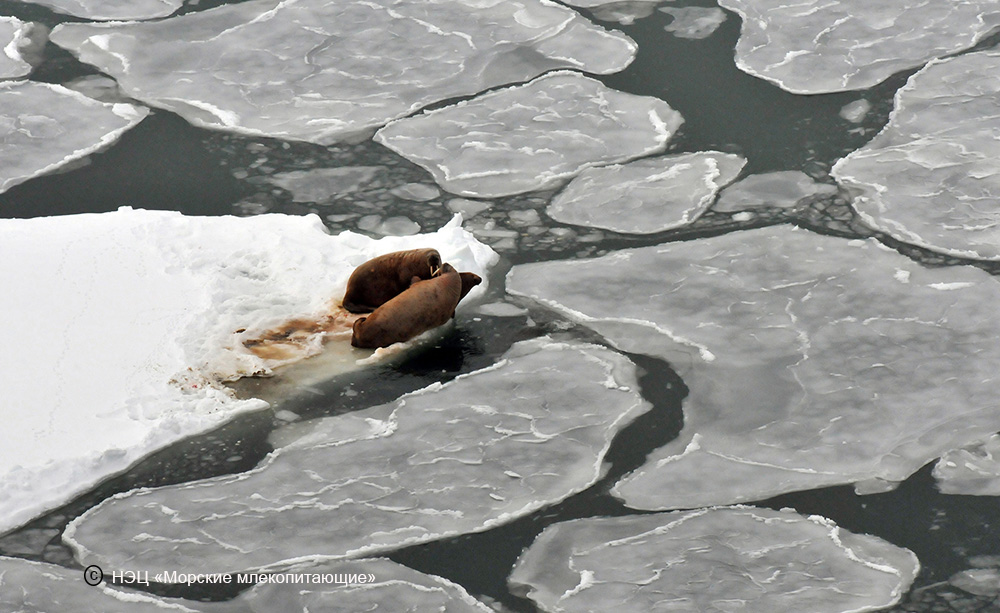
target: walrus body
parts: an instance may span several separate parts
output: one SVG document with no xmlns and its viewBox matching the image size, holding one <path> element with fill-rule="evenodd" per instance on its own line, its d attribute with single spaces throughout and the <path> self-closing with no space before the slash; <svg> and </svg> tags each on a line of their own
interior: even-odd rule
<svg viewBox="0 0 1000 613">
<path fill-rule="evenodd" d="M 350 276 L 342 304 L 344 309 L 353 313 L 367 313 L 375 310 L 410 287 L 414 277 L 423 280 L 431 279 L 441 270 L 442 258 L 436 249 L 428 248 L 394 252 L 371 259 L 360 266 Z"/>
<path fill-rule="evenodd" d="M 444 324 L 453 317 L 457 305 L 463 294 L 463 277 L 449 264 L 444 264 L 436 276 L 425 281 L 411 276 L 411 284 L 406 290 L 383 304 L 368 316 L 358 319 L 353 326 L 352 345 L 361 348 L 372 348 L 385 347 L 394 343 L 407 341 L 426 331 Z M 469 290 L 475 285 L 470 278 Z"/>
</svg>

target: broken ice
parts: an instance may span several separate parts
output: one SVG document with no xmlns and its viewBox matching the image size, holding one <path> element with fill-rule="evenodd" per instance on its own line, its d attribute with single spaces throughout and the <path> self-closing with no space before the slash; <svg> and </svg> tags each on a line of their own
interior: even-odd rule
<svg viewBox="0 0 1000 613">
<path fill-rule="evenodd" d="M 291 171 L 275 174 L 268 179 L 269 182 L 291 193 L 295 202 L 305 202 L 325 205 L 338 196 L 358 191 L 371 182 L 378 175 L 379 168 L 370 166 L 345 166 L 341 167 Z"/>
<path fill-rule="evenodd" d="M 52 30 L 52 40 L 117 79 L 127 95 L 177 113 L 199 126 L 327 144 L 411 113 L 431 103 L 453 97 L 469 95 L 499 85 L 527 80 L 554 68 L 577 68 L 599 74 L 615 72 L 630 64 L 637 47 L 627 36 L 602 29 L 569 9 L 544 0 L 501 1 L 497 0 L 381 0 L 377 2 L 328 2 L 320 0 L 275 3 L 271 0 L 252 0 L 156 22 L 101 24 L 63 24 Z"/>
<path fill-rule="evenodd" d="M 184 0 L 131 0 L 124 2 L 117 0 L 34 0 L 32 2 L 49 8 L 57 12 L 94 20 L 113 20 L 150 19 L 169 16 L 175 12 L 184 4 Z"/>
<path fill-rule="evenodd" d="M 897 93 L 889 124 L 868 144 L 839 161 L 831 172 L 844 186 L 860 191 L 852 204 L 865 222 L 899 240 L 960 257 L 1000 260 L 1000 143 L 994 135 L 1000 128 L 996 102 L 1000 91 L 1000 51 L 972 53 L 931 63 L 912 77 Z"/>
<path fill-rule="evenodd" d="M 614 492 L 634 508 L 669 509 L 758 500 L 786 492 L 877 478 L 890 482 L 900 481 L 940 454 L 1000 431 L 1000 372 L 999 322 L 990 306 L 1000 301 L 1000 282 L 972 266 L 928 269 L 872 241 L 847 241 L 781 225 L 698 240 L 617 252 L 592 260 L 518 265 L 508 274 L 508 292 L 534 299 L 597 331 L 620 349 L 663 357 L 680 373 L 690 391 L 684 403 L 684 427 L 678 438 L 650 455 L 645 465 L 618 483 Z"/>
<path fill-rule="evenodd" d="M 701 7 L 665 7 L 658 10 L 673 16 L 673 21 L 665 27 L 665 30 L 680 38 L 695 39 L 704 39 L 713 34 L 726 19 L 726 14 L 720 9 L 716 7 L 711 8 Z"/>
<path fill-rule="evenodd" d="M 520 557 L 508 581 L 515 591 L 522 590 L 545 611 L 570 613 L 596 611 L 745 611 L 835 613 L 876 610 L 896 603 L 912 582 L 920 565 L 913 553 L 872 536 L 849 533 L 823 517 L 805 517 L 792 512 L 749 507 L 703 509 L 691 512 L 574 520 L 549 526 Z"/>
<path fill-rule="evenodd" d="M 993 435 L 986 441 L 951 451 L 940 458 L 933 469 L 933 475 L 937 481 L 939 490 L 947 494 L 1000 496 L 1000 435 Z"/>
<path fill-rule="evenodd" d="M 1000 25 L 1000 10 L 993 0 L 971 0 L 963 3 L 946 0 L 916 0 L 905 5 L 865 0 L 817 0 L 780 4 L 755 0 L 720 0 L 720 5 L 739 14 L 743 20 L 741 35 L 736 47 L 736 61 L 741 70 L 767 80 L 792 93 L 813 94 L 869 88 L 901 70 L 919 66 L 932 58 L 942 57 L 973 46 Z"/>
<path fill-rule="evenodd" d="M 621 162 L 664 150 L 669 139 L 683 121 L 679 114 L 659 99 L 628 94 L 609 89 L 597 81 L 572 72 L 560 71 L 543 76 L 527 84 L 492 92 L 465 102 L 390 123 L 376 134 L 376 140 L 430 171 L 439 185 L 450 192 L 471 197 L 498 197 L 551 187 L 589 167 Z"/>
<path fill-rule="evenodd" d="M 51 172 L 72 161 L 86 156 L 108 146 L 147 115 L 148 109 L 126 104 L 106 104 L 86 97 L 62 86 L 28 81 L 0 82 L 0 193 L 31 178 Z"/>
<path fill-rule="evenodd" d="M 712 208 L 719 212 L 732 212 L 761 207 L 793 208 L 807 198 L 822 195 L 830 195 L 837 192 L 837 188 L 833 185 L 818 183 L 801 171 L 780 171 L 768 173 L 751 175 L 725 188 Z"/>
<path fill-rule="evenodd" d="M 688 224 L 702 214 L 709 206 L 720 188 L 733 180 L 747 161 L 740 156 L 715 152 L 694 153 L 639 160 L 625 164 L 587 169 L 577 176 L 559 193 L 546 210 L 548 215 L 558 221 L 628 233 L 656 233 Z"/>
<path fill-rule="evenodd" d="M 3 52 L 0 56 L 0 79 L 6 79 L 24 76 L 31 72 L 32 66 L 21 56 L 20 49 L 27 41 L 28 31 L 32 26 L 13 17 L 0 16 L 0 48 Z"/>
<path fill-rule="evenodd" d="M 107 500 L 74 521 L 63 535 L 81 560 L 111 568 L 219 572 L 280 567 L 284 562 L 366 555 L 503 524 L 587 488 L 602 476 L 603 457 L 617 431 L 649 406 L 639 395 L 635 366 L 620 354 L 597 346 L 540 339 L 516 344 L 497 365 L 407 395 L 393 403 L 315 422 L 311 433 L 275 451 L 251 472 L 152 490 L 139 490 Z"/>
</svg>

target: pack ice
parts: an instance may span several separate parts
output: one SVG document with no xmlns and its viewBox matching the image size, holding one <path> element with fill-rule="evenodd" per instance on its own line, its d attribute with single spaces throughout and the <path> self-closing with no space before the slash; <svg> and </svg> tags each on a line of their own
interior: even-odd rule
<svg viewBox="0 0 1000 613">
<path fill-rule="evenodd" d="M 53 30 L 51 40 L 116 78 L 127 95 L 175 112 L 199 126 L 327 144 L 409 114 L 433 102 L 471 94 L 506 83 L 524 81 L 555 68 L 576 68 L 596 73 L 615 72 L 630 64 L 637 46 L 627 37 L 593 25 L 575 12 L 546 0 L 383 0 L 364 2 L 313 0 L 252 0 L 156 22 L 101 24 L 62 24 Z"/>
<path fill-rule="evenodd" d="M 22 56 L 20 52 L 21 45 L 27 41 L 28 32 L 31 26 L 27 23 L 12 17 L 0 16 L 0 46 L 3 52 L 0 56 L 0 79 L 7 79 L 25 76 L 31 72 L 32 67 Z"/>
<path fill-rule="evenodd" d="M 399 611 L 446 611 L 450 613 L 487 613 L 492 610 L 473 598 L 461 587 L 439 577 L 427 575 L 385 559 L 373 559 L 303 567 L 285 578 L 304 574 L 307 582 L 261 583 L 228 602 L 204 602 L 158 597 L 105 583 L 93 587 L 85 583 L 83 570 L 0 556 L 0 611 L 60 613 L 244 613 L 248 611 L 280 611 L 284 612 L 335 611 L 349 612 L 374 610 Z M 365 583 L 343 585 L 329 580 L 357 574 L 365 577 Z"/>
<path fill-rule="evenodd" d="M 516 265 L 508 275 L 508 290 L 551 307 L 597 331 L 620 349 L 663 357 L 681 374 L 690 391 L 684 402 L 684 428 L 677 439 L 649 455 L 646 464 L 619 482 L 612 491 L 631 507 L 649 509 L 689 508 L 762 499 L 785 492 L 864 481 L 864 489 L 901 480 L 946 451 L 987 438 L 1000 428 L 998 322 L 989 306 L 1000 300 L 1000 282 L 972 266 L 928 269 L 872 241 L 848 241 L 786 226 L 776 226 L 699 240 L 617 252 L 591 260 Z"/>
<path fill-rule="evenodd" d="M 859 192 L 852 204 L 865 222 L 903 241 L 960 257 L 1000 260 L 1000 144 L 993 133 L 1000 129 L 996 100 L 1000 92 L 1000 50 L 968 54 L 934 62 L 912 76 L 896 95 L 895 106 L 887 126 L 871 142 L 838 162 L 831 173 L 844 185 Z"/>
<path fill-rule="evenodd" d="M 991 0 L 956 2 L 949 0 L 919 0 L 903 4 L 862 0 L 807 0 L 803 2 L 774 3 L 767 0 L 720 0 L 719 5 L 739 14 L 743 19 L 741 35 L 736 47 L 736 63 L 741 70 L 767 80 L 792 93 L 813 94 L 869 88 L 901 70 L 920 66 L 931 59 L 948 55 L 973 46 L 1000 25 L 1000 8 Z"/>
<path fill-rule="evenodd" d="M 468 101 L 390 123 L 376 134 L 375 140 L 429 170 L 439 184 L 449 192 L 470 197 L 496 197 L 552 187 L 590 167 L 620 162 L 663 151 L 669 139 L 683 121 L 680 115 L 660 99 L 615 91 L 594 80 L 573 72 L 560 71 L 545 75 L 527 84 L 488 93 Z"/>
<path fill-rule="evenodd" d="M 694 153 L 645 159 L 623 164 L 587 169 L 574 178 L 556 197 L 545 211 L 548 215 L 558 221 L 628 233 L 655 233 L 686 225 L 702 214 L 711 204 L 720 188 L 735 179 L 746 162 L 741 156 L 717 152 Z"/>
<path fill-rule="evenodd" d="M 849 533 L 823 517 L 804 517 L 793 512 L 750 507 L 709 508 L 690 512 L 573 520 L 549 526 L 520 557 L 508 581 L 513 591 L 525 592 L 544 611 L 567 613 L 593 611 L 697 611 L 705 613 L 744 611 L 835 613 L 876 610 L 896 603 L 912 582 L 920 565 L 913 553 L 872 536 Z"/>
<path fill-rule="evenodd" d="M 81 561 L 115 567 L 192 572 L 224 572 L 277 567 L 300 561 L 365 555 L 463 533 L 480 531 L 512 520 L 581 491 L 601 477 L 604 454 L 617 430 L 649 407 L 637 390 L 635 366 L 620 354 L 593 345 L 556 343 L 545 338 L 516 344 L 497 365 L 407 395 L 393 403 L 317 421 L 312 432 L 278 449 L 251 472 L 151 490 L 139 490 L 106 500 L 71 523 L 63 535 Z"/>
<path fill-rule="evenodd" d="M 0 220 L 0 318 L 6 323 L 5 350 L 0 356 L 0 412 L 5 416 L 0 441 L 0 532 L 6 531 L 92 487 L 98 481 L 125 468 L 145 455 L 184 437 L 215 427 L 238 412 L 267 406 L 260 400 L 235 400 L 219 382 L 262 372 L 321 351 L 321 331 L 302 339 L 298 352 L 266 359 L 250 352 L 243 341 L 294 318 L 319 317 L 341 298 L 352 268 L 373 256 L 397 249 L 432 246 L 458 268 L 484 274 L 498 256 L 460 228 L 460 217 L 435 233 L 376 241 L 350 232 L 329 236 L 318 218 L 269 215 L 247 218 L 223 217 L 193 218 L 175 213 L 123 210 L 114 213 Z"/>
<path fill-rule="evenodd" d="M 31 178 L 50 172 L 72 161 L 86 156 L 112 144 L 126 131 L 141 121 L 148 114 L 148 109 L 127 104 L 109 104 L 97 101 L 59 85 L 27 81 L 0 82 L 0 193 Z"/>
<path fill-rule="evenodd" d="M 57 12 L 94 20 L 113 20 L 150 19 L 169 16 L 177 10 L 184 4 L 184 0 L 131 0 L 127 2 L 121 2 L 117 0 L 37 0 L 32 2 L 49 8 Z"/>
</svg>

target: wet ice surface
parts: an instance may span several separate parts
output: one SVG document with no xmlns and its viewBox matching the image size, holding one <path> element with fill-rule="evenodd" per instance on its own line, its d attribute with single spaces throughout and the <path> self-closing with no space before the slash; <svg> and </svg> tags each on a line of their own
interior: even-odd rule
<svg viewBox="0 0 1000 613">
<path fill-rule="evenodd" d="M 994 435 L 985 441 L 962 449 L 956 449 L 944 455 L 935 465 L 934 476 L 938 482 L 938 487 L 942 492 L 950 494 L 1000 496 L 1000 435 Z"/>
<path fill-rule="evenodd" d="M 887 127 L 868 144 L 835 164 L 832 173 L 843 185 L 860 190 L 853 204 L 866 222 L 900 240 L 948 254 L 1000 261 L 1000 206 L 996 195 L 1000 194 L 1000 145 L 992 132 L 1000 128 L 995 102 L 1000 91 L 1000 51 L 972 53 L 946 60 L 933 62 L 910 78 L 896 96 L 895 107 Z"/>
<path fill-rule="evenodd" d="M 47 564 L 0 556 L 0 607 L 4 611 L 51 613 L 161 613 L 166 611 L 200 613 L 241 613 L 247 611 L 309 612 L 319 610 L 333 612 L 382 611 L 441 611 L 450 613 L 485 612 L 492 610 L 473 598 L 461 587 L 438 577 L 427 575 L 385 559 L 375 559 L 304 567 L 298 573 L 317 577 L 321 580 L 310 583 L 261 583 L 228 602 L 199 602 L 169 598 L 160 598 L 128 589 L 104 584 L 93 587 L 85 583 L 83 571 Z M 321 579 L 363 575 L 366 582 L 345 585 Z"/>
<path fill-rule="evenodd" d="M 1000 352 L 995 342 L 1000 326 L 987 307 L 1000 297 L 1000 283 L 971 266 L 929 270 L 873 241 L 846 241 L 782 225 L 699 240 L 617 252 L 598 259 L 514 266 L 508 277 L 507 291 L 532 298 L 599 332 L 620 349 L 663 357 L 680 373 L 691 392 L 684 402 L 684 429 L 678 438 L 650 455 L 645 465 L 618 483 L 614 492 L 633 508 L 668 509 L 758 500 L 784 492 L 863 481 L 868 490 L 881 481 L 897 482 L 948 450 L 985 438 L 1000 428 L 1000 415 L 995 400 L 1000 380 L 995 368 Z"/>
<path fill-rule="evenodd" d="M 701 612 L 748 611 L 832 613 L 875 610 L 895 603 L 910 585 L 920 565 L 913 553 L 874 537 L 850 533 L 819 517 L 807 518 L 793 512 L 747 507 L 705 509 L 692 512 L 576 520 L 549 526 L 520 558 L 508 582 L 514 590 L 524 589 L 543 611 L 697 611 Z"/>
<path fill-rule="evenodd" d="M 107 104 L 96 101 L 61 86 L 25 81 L 0 82 L 0 193 L 31 178 L 51 172 L 67 164 L 108 146 L 143 119 L 149 111 L 144 108 L 126 104 Z"/>
<path fill-rule="evenodd" d="M 49 8 L 57 12 L 95 20 L 114 20 L 149 19 L 168 16 L 174 13 L 184 4 L 183 0 L 131 0 L 124 2 L 117 0 L 33 0 L 33 2 Z"/>
<path fill-rule="evenodd" d="M 620 162 L 663 151 L 667 142 L 683 121 L 679 114 L 659 99 L 628 94 L 609 89 L 597 81 L 572 72 L 561 71 L 543 76 L 527 84 L 492 92 L 461 103 L 390 123 L 376 134 L 376 140 L 430 171 L 438 183 L 449 192 L 470 197 L 497 197 L 553 187 L 589 167 Z"/>
<path fill-rule="evenodd" d="M 117 79 L 125 92 L 152 105 L 172 110 L 199 126 L 327 144 L 411 113 L 428 104 L 448 98 L 473 94 L 496 85 L 526 80 L 555 68 L 578 68 L 599 74 L 623 69 L 634 57 L 635 44 L 625 36 L 595 26 L 571 10 L 543 0 L 504 2 L 385 0 L 365 3 L 310 0 L 277 3 L 267 0 L 254 0 L 152 23 L 98 24 L 64 24 L 52 31 L 52 40 Z"/>
<path fill-rule="evenodd" d="M 587 169 L 577 176 L 559 193 L 545 211 L 549 216 L 561 222 L 613 230 L 618 232 L 646 234 L 660 232 L 687 224 L 707 209 L 720 188 L 733 180 L 747 161 L 738 155 L 713 152 L 696 153 L 645 159 L 625 164 Z"/>
<path fill-rule="evenodd" d="M 737 65 L 747 73 L 763 78 L 793 93 L 810 94 L 869 88 L 901 70 L 919 66 L 932 58 L 941 57 L 973 46 L 1000 24 L 1000 10 L 992 0 L 953 2 L 949 0 L 921 0 L 907 4 L 904 11 L 896 4 L 862 0 L 815 0 L 777 4 L 762 0 L 720 0 L 720 5 L 739 14 L 743 18 L 742 32 L 736 47 Z"/>
<path fill-rule="evenodd" d="M 702 39 L 712 35 L 715 31 L 726 19 L 726 15 L 720 8 L 690 7 L 662 7 L 660 11 L 670 15 L 674 18 L 670 24 L 665 26 L 665 30 L 680 38 L 697 39 Z"/>
<path fill-rule="evenodd" d="M 25 42 L 30 25 L 15 18 L 0 16 L 0 67 L 0 79 L 16 78 L 27 75 L 31 70 L 31 65 L 20 55 L 20 47 Z"/>
<path fill-rule="evenodd" d="M 801 171 L 780 171 L 769 173 L 751 175 L 737 182 L 723 190 L 718 200 L 713 206 L 713 210 L 720 212 L 734 212 L 763 206 L 785 208 L 795 207 L 805 199 L 817 196 L 831 195 L 837 192 L 837 188 L 832 185 L 819 183 Z"/>
<path fill-rule="evenodd" d="M 0 361 L 0 403 L 5 421 L 0 440 L 0 532 L 6 531 L 90 488 L 101 479 L 121 471 L 145 455 L 192 434 L 216 427 L 237 413 L 267 406 L 259 400 L 236 400 L 219 382 L 262 373 L 321 352 L 326 331 L 306 327 L 287 344 L 272 344 L 273 354 L 254 353 L 246 343 L 296 317 L 310 322 L 335 312 L 353 267 L 383 252 L 432 245 L 456 267 L 485 275 L 497 256 L 459 227 L 459 219 L 435 233 L 409 238 L 372 239 L 352 233 L 329 236 L 317 217 L 260 216 L 249 219 L 229 217 L 186 217 L 177 213 L 124 210 L 108 214 L 0 220 L 0 310 L 0 315 L 9 327 Z M 344 360 L 341 372 L 363 367 L 356 361 L 372 354 L 354 351 L 354 360 Z M 342 345 L 349 341 L 349 327 L 329 329 Z"/>
<path fill-rule="evenodd" d="M 616 431 L 650 406 L 639 396 L 634 365 L 621 355 L 593 345 L 557 343 L 542 339 L 516 344 L 497 365 L 412 393 L 393 403 L 315 422 L 310 433 L 271 454 L 261 465 L 248 473 L 129 494 L 109 499 L 71 523 L 64 536 L 82 560 L 112 567 L 193 572 L 224 572 L 280 566 L 297 561 L 365 555 L 453 535 L 484 530 L 532 512 L 582 490 L 601 478 L 603 457 Z"/>
</svg>

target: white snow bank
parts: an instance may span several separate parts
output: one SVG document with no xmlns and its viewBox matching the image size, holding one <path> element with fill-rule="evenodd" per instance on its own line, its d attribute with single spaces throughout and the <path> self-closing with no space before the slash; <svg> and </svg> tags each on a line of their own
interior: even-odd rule
<svg viewBox="0 0 1000 613">
<path fill-rule="evenodd" d="M 498 256 L 461 229 L 459 216 L 436 233 L 376 240 L 348 232 L 330 237 L 318 217 L 283 216 L 194 218 L 171 212 L 138 211 L 125 208 L 114 213 L 0 221 L 0 316 L 7 326 L 4 351 L 0 357 L 0 414 L 5 416 L 0 441 L 0 533 L 62 503 L 156 449 L 187 436 L 215 427 L 236 413 L 266 406 L 261 400 L 236 400 L 218 382 L 269 370 L 279 362 L 256 357 L 241 342 L 292 318 L 320 316 L 341 298 L 352 268 L 377 254 L 400 249 L 433 246 L 455 267 L 482 275 Z M 294 360 L 320 348 L 322 333 L 315 333 Z"/>
</svg>

